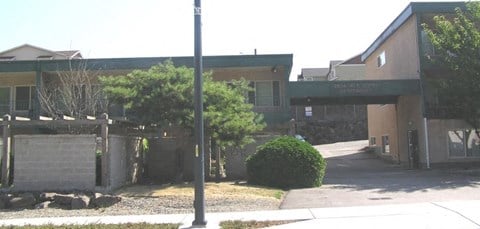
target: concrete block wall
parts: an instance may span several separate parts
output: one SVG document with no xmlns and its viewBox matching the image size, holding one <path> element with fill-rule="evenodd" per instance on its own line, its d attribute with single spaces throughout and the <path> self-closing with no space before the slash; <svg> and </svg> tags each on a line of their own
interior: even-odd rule
<svg viewBox="0 0 480 229">
<path fill-rule="evenodd" d="M 38 191 L 49 190 L 53 191 L 66 190 L 94 190 L 95 186 L 95 152 L 96 144 L 95 135 L 16 135 L 13 140 L 14 160 L 14 189 L 20 191 Z"/>
</svg>

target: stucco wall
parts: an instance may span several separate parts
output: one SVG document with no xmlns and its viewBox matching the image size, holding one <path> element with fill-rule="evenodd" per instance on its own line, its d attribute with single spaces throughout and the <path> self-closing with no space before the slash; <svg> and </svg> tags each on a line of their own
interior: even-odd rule
<svg viewBox="0 0 480 229">
<path fill-rule="evenodd" d="M 149 139 L 149 151 L 147 154 L 147 169 L 148 177 L 159 182 L 173 182 L 180 179 L 191 180 L 193 177 L 193 164 L 194 142 L 194 138 L 186 138 L 179 140 L 173 137 L 167 137 L 163 138 L 155 138 Z"/>
<path fill-rule="evenodd" d="M 273 66 L 269 67 L 263 67 L 241 68 L 231 68 L 213 69 L 213 79 L 220 81 L 229 81 L 233 79 L 237 80 L 244 79 L 248 81 L 279 81 L 280 106 L 263 107 L 254 107 L 254 111 L 265 114 L 265 119 L 268 124 L 275 124 L 285 122 L 289 120 L 288 116 L 289 114 L 289 105 L 290 101 L 287 100 L 287 90 L 286 92 L 288 78 L 286 70 L 283 66 Z M 275 71 L 271 70 L 275 67 Z"/>
<path fill-rule="evenodd" d="M 256 136 L 254 143 L 249 144 L 242 148 L 230 148 L 226 149 L 226 153 L 225 154 L 226 158 L 225 165 L 225 170 L 227 178 L 232 179 L 247 179 L 246 166 L 245 161 L 247 157 L 255 153 L 257 147 L 278 136 L 265 135 L 267 136 Z"/>
<path fill-rule="evenodd" d="M 95 150 L 96 146 L 95 135 L 18 135 L 14 137 L 14 189 L 19 191 L 52 190 L 93 190 L 95 187 Z"/>
<path fill-rule="evenodd" d="M 408 155 L 409 155 L 408 148 L 408 130 L 418 130 L 419 154 L 420 163 L 426 163 L 425 139 L 424 130 L 424 124 L 422 112 L 422 96 L 400 96 L 398 100 L 397 108 L 398 134 L 399 156 L 401 164 L 408 164 L 409 160 Z"/>
<path fill-rule="evenodd" d="M 389 105 L 367 105 L 368 127 L 368 136 L 370 140 L 374 136 L 376 140 L 376 145 L 371 145 L 375 150 L 377 154 L 388 159 L 398 162 L 398 158 L 399 150 L 398 152 L 397 129 L 397 124 L 396 105 L 387 104 Z M 382 136 L 388 136 L 390 145 L 390 152 L 383 152 L 382 147 Z"/>
<path fill-rule="evenodd" d="M 338 80 L 363 80 L 365 77 L 365 65 L 357 64 L 343 64 L 335 67 L 335 76 L 338 77 Z"/>
<path fill-rule="evenodd" d="M 414 14 L 388 39 L 374 52 L 365 60 L 365 65 L 366 79 L 378 80 L 389 79 L 419 79 L 419 58 L 417 36 L 416 17 Z M 386 60 L 386 64 L 379 68 L 377 65 L 377 57 L 385 50 Z"/>
<path fill-rule="evenodd" d="M 29 72 L 25 73 L 0 73 L 0 83 L 1 87 L 8 86 L 14 86 L 19 85 L 23 86 L 30 85 L 35 85 L 35 74 L 34 72 L 28 73 Z"/>
<path fill-rule="evenodd" d="M 108 139 L 110 141 L 108 142 L 110 157 L 110 189 L 115 189 L 127 184 L 136 183 L 142 175 L 143 169 L 143 163 L 142 152 L 140 146 L 141 138 L 137 137 L 110 135 Z"/>
<path fill-rule="evenodd" d="M 476 157 L 467 158 L 451 157 L 449 156 L 448 147 L 448 143 L 447 132 L 450 130 L 466 129 L 471 128 L 468 124 L 461 120 L 428 120 L 429 137 L 430 159 L 433 168 L 437 165 L 441 165 L 443 163 L 472 163 L 476 162 L 477 164 L 480 162 L 480 158 Z"/>
<path fill-rule="evenodd" d="M 374 52 L 365 60 L 365 71 L 367 80 L 409 79 L 419 79 L 419 58 L 417 36 L 417 24 L 416 17 L 414 14 Z M 386 105 L 368 105 L 368 127 L 369 137 L 376 137 L 376 144 L 375 148 L 377 152 L 381 152 L 382 140 L 382 136 L 388 135 L 390 146 L 390 156 L 392 160 L 397 162 L 406 160 L 405 151 L 404 145 L 400 149 L 398 145 L 406 143 L 405 142 L 408 119 L 418 119 L 417 115 L 418 113 L 416 108 L 410 108 L 410 106 L 418 106 L 418 104 L 409 104 L 410 99 L 407 97 L 399 97 L 399 105 L 390 104 Z M 378 68 L 377 61 L 377 57 L 383 52 L 385 52 L 386 64 Z M 422 133 L 419 128 L 419 138 Z M 397 118 L 397 110 L 400 114 Z M 426 151 L 422 148 L 422 152 Z"/>
</svg>

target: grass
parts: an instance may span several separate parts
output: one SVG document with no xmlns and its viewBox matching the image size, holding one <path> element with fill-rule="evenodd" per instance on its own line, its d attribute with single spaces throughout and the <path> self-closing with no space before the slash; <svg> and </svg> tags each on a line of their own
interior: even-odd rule
<svg viewBox="0 0 480 229">
<path fill-rule="evenodd" d="M 285 192 L 279 189 L 249 185 L 245 183 L 225 182 L 218 183 L 208 182 L 205 185 L 205 194 L 206 198 L 213 197 L 240 197 L 263 198 L 272 198 L 281 200 Z M 184 184 L 172 185 L 160 185 L 138 186 L 139 185 L 124 188 L 118 191 L 117 194 L 125 196 L 140 197 L 148 196 L 152 197 L 165 196 L 194 196 L 194 183 L 182 183 Z"/>
<path fill-rule="evenodd" d="M 177 224 L 154 224 L 141 223 L 137 224 L 100 224 L 92 225 L 54 225 L 32 226 L 4 226 L 0 227 L 0 229 L 176 229 L 181 225 Z M 237 220 L 233 221 L 224 221 L 220 223 L 220 228 L 225 229 L 263 228 L 268 227 L 290 223 L 297 222 L 296 220 L 292 221 L 242 221 Z"/>
<path fill-rule="evenodd" d="M 224 221 L 220 223 L 220 228 L 225 229 L 233 229 L 260 228 L 270 227 L 273 226 L 286 224 L 290 223 L 297 222 L 297 220 L 291 221 L 242 221 L 236 220 L 234 221 Z"/>
<path fill-rule="evenodd" d="M 85 225 L 58 225 L 60 226 L 53 225 L 31 226 L 24 226 L 20 227 L 14 226 L 6 226 L 0 227 L 0 229 L 8 229 L 12 228 L 19 229 L 177 229 L 179 226 L 179 224 L 151 224 L 142 223 L 138 224 L 107 224 Z"/>
</svg>

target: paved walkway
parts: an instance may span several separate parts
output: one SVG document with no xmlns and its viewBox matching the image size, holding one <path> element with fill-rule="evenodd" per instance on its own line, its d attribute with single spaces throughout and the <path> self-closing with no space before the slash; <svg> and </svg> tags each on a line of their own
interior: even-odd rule
<svg viewBox="0 0 480 229">
<path fill-rule="evenodd" d="M 302 220 L 297 222 L 273 227 L 274 228 L 354 228 L 361 229 L 390 228 L 415 229 L 419 228 L 452 229 L 476 229 L 480 228 L 480 201 L 475 199 L 470 201 L 439 202 L 392 205 L 363 206 L 330 208 L 292 209 L 287 210 L 220 213 L 206 213 L 207 228 L 219 228 L 220 221 L 233 220 L 255 220 L 259 221 L 276 220 Z M 17 226 L 30 225 L 43 225 L 47 224 L 58 225 L 70 225 L 75 224 L 79 225 L 92 224 L 119 224 L 144 222 L 149 223 L 180 223 L 182 228 L 195 228 L 190 225 L 194 218 L 193 214 L 177 214 L 175 215 L 140 215 L 118 216 L 73 217 L 51 218 L 40 218 L 18 219 L 0 220 L 0 225 L 4 226 L 11 225 Z"/>
<path fill-rule="evenodd" d="M 409 203 L 450 201 L 475 199 L 480 200 L 480 170 L 462 170 L 458 169 L 442 170 L 410 170 L 384 162 L 371 153 L 365 153 L 360 150 L 368 145 L 368 141 L 356 141 L 317 146 L 316 147 L 327 160 L 327 170 L 323 186 L 319 188 L 303 189 L 292 190 L 288 192 L 281 206 L 282 209 L 338 207 L 392 204 L 402 204 Z"/>
</svg>

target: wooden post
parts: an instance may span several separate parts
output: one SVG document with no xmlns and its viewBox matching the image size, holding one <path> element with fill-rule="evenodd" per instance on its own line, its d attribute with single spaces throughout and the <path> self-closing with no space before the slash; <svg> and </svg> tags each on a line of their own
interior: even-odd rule
<svg viewBox="0 0 480 229">
<path fill-rule="evenodd" d="M 108 150 L 108 114 L 104 113 L 101 117 L 104 122 L 102 122 L 101 127 L 102 148 L 101 162 L 102 178 L 101 182 L 103 187 L 107 188 L 110 184 L 110 180 L 109 167 L 110 163 L 109 160 L 110 156 Z"/>
<path fill-rule="evenodd" d="M 2 158 L 2 171 L 1 184 L 2 188 L 6 188 L 9 187 L 9 181 L 10 173 L 9 175 L 10 165 L 10 129 L 9 123 L 11 119 L 11 115 L 4 115 L 3 118 L 3 137 Z"/>
</svg>

